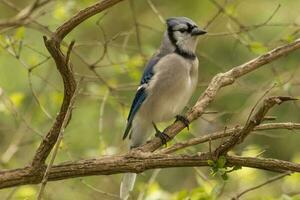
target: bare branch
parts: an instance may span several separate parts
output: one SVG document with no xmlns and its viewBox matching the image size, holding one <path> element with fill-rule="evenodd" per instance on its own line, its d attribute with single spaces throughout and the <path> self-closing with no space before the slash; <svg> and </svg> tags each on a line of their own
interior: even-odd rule
<svg viewBox="0 0 300 200">
<path fill-rule="evenodd" d="M 77 88 L 72 97 L 68 106 L 65 117 L 63 120 L 63 122 L 58 135 L 58 139 L 56 143 L 49 163 L 43 176 L 42 183 L 37 198 L 37 200 L 41 200 L 45 188 L 48 180 L 49 172 L 50 171 L 55 159 L 60 145 L 63 138 L 63 135 L 66 127 L 69 121 L 77 95 L 78 91 L 78 86 L 75 88 Z M 74 42 L 71 44 L 69 49 L 72 49 Z M 68 63 L 68 59 L 67 58 L 66 63 Z"/>
<path fill-rule="evenodd" d="M 239 193 L 239 194 L 232 198 L 232 200 L 237 200 L 242 196 L 247 193 L 262 187 L 273 182 L 281 179 L 289 175 L 291 175 L 291 172 L 285 172 L 287 173 L 280 174 L 260 184 L 253 187 L 247 189 Z"/>
<path fill-rule="evenodd" d="M 235 132 L 243 129 L 243 127 L 234 127 L 236 128 L 227 129 L 224 131 L 220 131 L 212 133 L 207 134 L 204 136 L 198 137 L 182 142 L 175 143 L 175 144 L 167 148 L 165 148 L 159 151 L 161 153 L 169 154 L 179 150 L 187 147 L 192 146 L 203 143 L 208 142 L 211 140 L 215 140 L 226 137 L 230 136 Z M 263 131 L 267 130 L 284 129 L 292 130 L 296 129 L 300 129 L 300 123 L 297 123 L 288 122 L 284 123 L 271 123 L 263 124 L 259 125 L 254 128 L 254 131 Z"/>
<path fill-rule="evenodd" d="M 140 31 L 138 22 L 135 11 L 135 5 L 133 1 L 134 0 L 129 0 L 130 8 L 132 13 L 134 24 L 136 35 L 137 46 L 138 46 L 140 54 L 143 55 L 144 55 L 143 53 L 141 39 L 140 35 Z"/>
<path fill-rule="evenodd" d="M 75 40 L 73 40 L 70 44 L 68 48 L 66 59 L 66 65 L 68 66 L 69 65 L 70 57 L 71 53 L 75 43 Z"/>
<path fill-rule="evenodd" d="M 109 156 L 98 159 L 81 160 L 73 162 L 69 162 L 57 165 L 53 165 L 49 173 L 48 181 L 53 181 L 85 176 L 100 175 L 109 175 L 129 172 L 140 173 L 150 169 L 177 167 L 199 167 L 208 166 L 208 162 L 211 158 L 209 152 L 198 154 L 200 155 L 170 155 L 166 154 L 144 153 L 138 152 L 140 153 L 127 154 L 120 156 Z M 274 159 L 231 156 L 227 155 L 226 160 L 228 166 L 241 166 L 267 170 L 277 172 L 284 172 L 288 171 L 295 172 L 300 172 L 300 164 Z M 45 172 L 45 167 L 39 171 L 32 172 L 30 167 L 27 167 L 8 171 L 0 171 L 0 188 L 4 188 L 27 184 L 39 184 L 42 180 L 44 170 Z"/>
<path fill-rule="evenodd" d="M 153 3 L 151 0 L 147 0 L 147 2 L 150 7 L 154 13 L 155 14 L 156 14 L 162 24 L 165 24 L 165 20 L 164 19 Z"/>
<path fill-rule="evenodd" d="M 118 195 L 114 194 L 108 193 L 97 188 L 96 188 L 93 186 L 89 184 L 83 180 L 80 180 L 82 184 L 83 184 L 92 190 L 102 195 L 116 199 L 120 199 Z"/>
</svg>

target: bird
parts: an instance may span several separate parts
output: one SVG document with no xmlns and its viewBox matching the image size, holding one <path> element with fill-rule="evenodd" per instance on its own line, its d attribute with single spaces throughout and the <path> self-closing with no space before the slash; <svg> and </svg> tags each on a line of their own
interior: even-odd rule
<svg viewBox="0 0 300 200">
<path fill-rule="evenodd" d="M 206 34 L 206 31 L 198 26 L 194 21 L 186 17 L 171 17 L 166 20 L 166 27 L 161 44 L 158 50 L 150 59 L 146 65 L 138 88 L 134 98 L 128 115 L 126 128 L 124 132 L 123 139 L 129 138 L 130 142 L 130 149 L 136 148 L 142 145 L 148 137 L 150 132 L 154 129 L 156 133 L 155 135 L 161 139 L 163 145 L 170 139 L 168 135 L 158 130 L 156 123 L 167 121 L 173 118 L 181 121 L 188 127 L 189 123 L 188 119 L 180 114 L 186 106 L 193 93 L 196 88 L 198 80 L 198 59 L 195 53 L 198 41 L 200 35 Z M 125 200 L 129 198 L 130 193 L 133 189 L 136 177 L 136 173 L 128 173 L 123 176 L 120 189 L 120 199 Z"/>
</svg>

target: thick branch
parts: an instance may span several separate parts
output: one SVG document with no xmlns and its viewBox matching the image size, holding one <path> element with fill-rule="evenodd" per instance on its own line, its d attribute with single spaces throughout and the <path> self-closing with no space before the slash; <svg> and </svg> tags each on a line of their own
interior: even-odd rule
<svg viewBox="0 0 300 200">
<path fill-rule="evenodd" d="M 147 153 L 127 154 L 123 156 L 111 156 L 99 159 L 93 159 L 70 162 L 58 165 L 54 165 L 49 172 L 49 181 L 53 181 L 85 176 L 100 175 L 109 175 L 129 172 L 140 173 L 150 169 L 160 168 L 183 167 L 208 166 L 208 161 L 211 157 L 209 152 L 198 155 L 175 155 L 159 154 Z M 241 166 L 267 170 L 271 171 L 280 172 L 290 171 L 293 172 L 300 172 L 300 164 L 296 164 L 290 162 L 273 159 L 230 156 L 226 156 L 227 165 L 232 166 Z M 31 173 L 29 168 L 26 168 L 0 172 L 0 188 L 4 188 L 27 184 L 37 184 L 41 182 L 45 168 L 45 167 L 35 173 Z"/>
<path fill-rule="evenodd" d="M 41 167 L 44 163 L 51 151 L 56 142 L 64 121 L 68 121 L 70 116 L 67 116 L 67 112 L 76 89 L 76 82 L 72 71 L 70 65 L 67 65 L 66 58 L 60 49 L 60 44 L 56 43 L 53 39 L 48 39 L 44 37 L 46 47 L 52 56 L 56 64 L 57 68 L 61 75 L 63 80 L 64 86 L 64 96 L 62 104 L 60 110 L 52 127 L 47 134 L 39 146 L 33 159 L 32 164 L 35 168 Z M 68 117 L 68 119 L 65 118 Z"/>
<path fill-rule="evenodd" d="M 288 171 L 293 172 L 300 172 L 300 167 L 299 169 L 300 164 L 286 161 L 269 158 L 248 157 L 233 156 L 226 156 L 227 165 L 238 166 L 242 166 L 252 168 L 262 169 L 270 171 L 279 172 L 284 172 Z"/>
</svg>

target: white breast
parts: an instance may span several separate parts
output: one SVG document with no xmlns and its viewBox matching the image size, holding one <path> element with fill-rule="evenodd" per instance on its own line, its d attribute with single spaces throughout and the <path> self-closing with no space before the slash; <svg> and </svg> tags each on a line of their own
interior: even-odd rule
<svg viewBox="0 0 300 200">
<path fill-rule="evenodd" d="M 172 119 L 177 115 L 181 113 L 184 108 L 187 104 L 195 89 L 197 84 L 198 74 L 198 59 L 188 61 L 181 57 L 182 56 L 173 55 L 172 59 L 173 63 L 166 63 L 166 65 L 163 61 L 160 65 L 163 69 L 159 70 L 153 78 L 149 86 L 148 93 L 149 93 L 145 101 L 142 105 L 140 109 L 140 113 L 155 122 L 160 122 Z"/>
</svg>

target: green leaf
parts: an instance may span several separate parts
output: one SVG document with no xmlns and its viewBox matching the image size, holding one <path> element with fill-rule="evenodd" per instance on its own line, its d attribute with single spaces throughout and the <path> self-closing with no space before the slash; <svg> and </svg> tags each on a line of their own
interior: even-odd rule
<svg viewBox="0 0 300 200">
<path fill-rule="evenodd" d="M 25 97 L 25 95 L 23 93 L 19 92 L 16 92 L 12 93 L 9 97 L 12 102 L 16 107 L 20 107 Z"/>
<path fill-rule="evenodd" d="M 21 199 L 25 199 L 34 197 L 36 194 L 36 190 L 31 186 L 25 186 L 21 187 L 21 188 L 17 190 L 16 195 L 18 197 Z"/>
<path fill-rule="evenodd" d="M 189 197 L 189 195 L 188 191 L 184 190 L 180 191 L 177 195 L 175 199 L 178 200 L 184 200 Z"/>
<path fill-rule="evenodd" d="M 215 165 L 214 161 L 210 160 L 207 161 L 207 162 L 209 166 L 214 166 Z"/>
<path fill-rule="evenodd" d="M 219 168 L 218 170 L 218 174 L 221 176 L 227 173 L 226 169 L 224 168 Z"/>
<path fill-rule="evenodd" d="M 56 105 L 60 105 L 63 100 L 63 94 L 59 92 L 55 92 L 57 91 L 54 92 L 50 94 L 51 102 L 55 103 Z"/>
<path fill-rule="evenodd" d="M 217 167 L 220 168 L 224 168 L 226 163 L 226 159 L 225 156 L 220 156 L 217 161 Z"/>
<path fill-rule="evenodd" d="M 52 14 L 54 18 L 58 19 L 59 20 L 63 20 L 67 18 L 70 14 L 70 12 L 74 6 L 74 2 L 72 1 L 69 1 L 65 2 L 59 2 L 56 4 Z"/>
<path fill-rule="evenodd" d="M 254 53 L 257 54 L 262 54 L 267 52 L 268 50 L 268 48 L 263 44 L 259 42 L 251 42 L 249 45 L 250 50 Z"/>
<path fill-rule="evenodd" d="M 230 4 L 226 6 L 225 9 L 226 13 L 232 16 L 236 17 L 237 16 L 236 7 L 238 7 L 234 4 Z"/>
<path fill-rule="evenodd" d="M 128 60 L 127 65 L 128 67 L 133 68 L 140 67 L 144 65 L 144 60 L 142 56 L 140 55 L 136 55 L 132 57 Z"/>
<path fill-rule="evenodd" d="M 291 42 L 295 41 L 295 39 L 296 39 L 294 35 L 288 35 L 284 37 L 283 36 L 283 40 L 285 40 L 285 41 L 290 43 Z"/>
<path fill-rule="evenodd" d="M 17 29 L 14 36 L 16 38 L 14 39 L 21 40 L 24 38 L 25 31 L 25 28 L 23 27 L 21 27 Z"/>
<path fill-rule="evenodd" d="M 203 187 L 199 187 L 194 189 L 191 191 L 190 199 L 188 200 L 212 200 L 211 195 L 208 193 L 206 191 Z"/>
<path fill-rule="evenodd" d="M 228 175 L 225 171 L 225 173 L 221 175 L 221 176 L 224 181 L 228 180 Z"/>
</svg>

